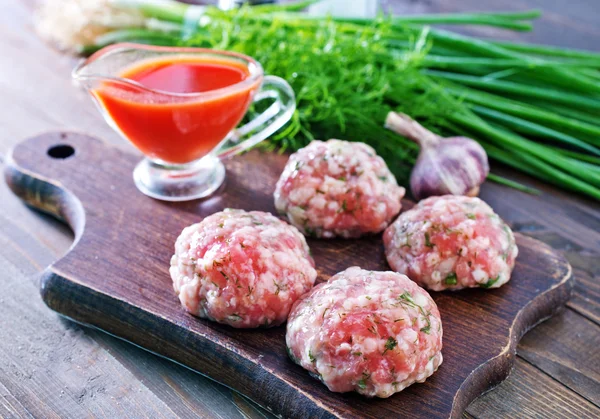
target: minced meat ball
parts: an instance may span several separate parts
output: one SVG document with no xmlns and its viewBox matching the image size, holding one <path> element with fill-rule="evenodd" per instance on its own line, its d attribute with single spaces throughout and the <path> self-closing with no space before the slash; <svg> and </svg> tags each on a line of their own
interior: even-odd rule
<svg viewBox="0 0 600 419">
<path fill-rule="evenodd" d="M 479 198 L 447 195 L 423 200 L 412 209 L 401 214 L 393 224 L 385 230 L 383 239 L 388 262 L 395 271 L 405 274 L 422 286 L 431 290 L 458 289 L 470 287 L 497 288 L 509 281 L 518 251 L 512 231 L 488 205 Z"/>
<path fill-rule="evenodd" d="M 367 271 L 357 267 L 352 267 L 334 276 L 327 282 L 318 285 L 296 302 L 290 314 L 287 325 L 286 342 L 290 357 L 335 392 L 355 391 L 369 397 L 388 397 L 416 382 L 421 382 L 434 373 L 442 362 L 442 326 L 439 312 L 435 303 L 427 292 L 405 276 L 394 272 Z"/>
<path fill-rule="evenodd" d="M 175 244 L 175 253 L 171 260 L 170 272 L 174 287 L 184 308 L 191 314 L 240 328 L 268 327 L 282 324 L 286 319 L 293 303 L 313 286 L 317 274 L 304 237 L 294 228 L 270 214 L 256 211 L 249 212 L 229 209 L 212 215 L 200 222 L 184 229 Z"/>
<path fill-rule="evenodd" d="M 364 234 L 380 232 L 384 230 L 401 209 L 401 199 L 405 193 L 405 189 L 399 186 L 383 159 L 376 154 L 373 148 L 363 143 L 332 139 L 327 141 L 313 141 L 306 147 L 291 155 L 289 160 L 277 184 L 275 192 L 275 206 L 279 212 L 286 215 L 290 222 L 308 236 L 328 238 L 337 236 L 348 238 L 358 237 Z"/>
</svg>

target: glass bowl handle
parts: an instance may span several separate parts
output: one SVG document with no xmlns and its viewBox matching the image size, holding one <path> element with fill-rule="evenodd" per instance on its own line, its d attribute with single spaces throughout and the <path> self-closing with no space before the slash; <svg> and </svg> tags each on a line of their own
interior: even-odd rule
<svg viewBox="0 0 600 419">
<path fill-rule="evenodd" d="M 216 153 L 219 158 L 224 159 L 230 157 L 250 148 L 272 135 L 290 120 L 296 108 L 295 97 L 293 90 L 287 82 L 280 77 L 272 76 L 265 76 L 260 90 L 254 97 L 253 102 L 257 102 L 265 99 L 274 99 L 275 101 L 263 112 L 246 124 L 232 131 L 228 139 L 224 142 Z"/>
</svg>

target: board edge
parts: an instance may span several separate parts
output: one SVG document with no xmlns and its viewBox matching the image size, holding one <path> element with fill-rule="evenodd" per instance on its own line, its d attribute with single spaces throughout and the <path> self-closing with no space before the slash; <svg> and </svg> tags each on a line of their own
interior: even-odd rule
<svg viewBox="0 0 600 419">
<path fill-rule="evenodd" d="M 4 172 L 4 178 L 10 190 L 28 206 L 51 216 L 64 223 L 73 231 L 75 238 L 69 250 L 73 249 L 82 235 L 85 227 L 85 212 L 81 201 L 63 185 L 44 178 L 40 174 L 35 174 L 18 165 L 12 157 L 14 149 L 11 149 L 7 155 Z"/>
<path fill-rule="evenodd" d="M 472 371 L 459 388 L 454 398 L 450 418 L 459 419 L 470 403 L 482 395 L 492 390 L 508 378 L 514 366 L 516 355 L 516 350 L 519 342 L 526 333 L 541 323 L 549 319 L 563 309 L 570 298 L 574 287 L 574 279 L 571 265 L 565 258 L 543 242 L 528 236 L 521 235 L 529 240 L 537 242 L 551 253 L 557 256 L 558 261 L 566 270 L 558 283 L 535 297 L 518 313 L 510 327 L 509 342 L 500 353 Z M 542 304 L 544 297 L 549 298 L 554 304 Z"/>
<path fill-rule="evenodd" d="M 40 292 L 45 305 L 58 314 L 76 323 L 95 329 L 124 341 L 162 358 L 176 363 L 249 399 L 274 415 L 283 418 L 291 417 L 336 418 L 336 414 L 299 388 L 292 387 L 290 383 L 280 378 L 257 363 L 233 352 L 215 342 L 197 335 L 198 334 L 152 313 L 145 311 L 126 301 L 121 300 L 69 279 L 54 271 L 51 265 L 40 276 Z M 188 365 L 176 355 L 165 355 L 154 349 L 151 343 L 147 345 L 134 342 L 130 334 L 133 330 L 150 332 L 139 320 L 148 315 L 153 316 L 157 321 L 164 322 L 163 329 L 173 331 L 173 327 L 181 329 L 179 336 L 191 333 L 195 336 L 195 344 L 200 341 L 213 347 L 209 354 L 216 357 L 226 351 L 227 355 L 240 358 L 229 362 L 232 368 L 243 366 L 253 374 L 248 374 L 248 385 L 263 381 L 261 388 L 277 388 L 279 393 L 256 390 L 247 391 L 251 386 L 241 389 L 236 388 L 235 384 L 215 379 L 207 373 L 202 372 L 200 368 Z M 117 330 L 97 325 L 85 320 L 89 316 L 93 317 L 100 305 L 112 304 L 126 304 L 131 312 L 138 312 L 139 316 L 128 316 L 121 312 L 121 316 L 111 316 L 104 321 L 108 323 L 111 319 L 120 323 L 125 327 L 130 327 L 131 331 L 122 334 L 124 329 Z M 89 306 L 78 305 L 76 311 L 64 310 L 65 294 L 70 295 L 79 288 L 95 294 L 96 309 L 92 311 Z M 180 341 L 175 346 L 179 348 L 191 347 Z M 276 395 L 277 399 L 270 406 L 268 398 Z M 196 356 L 200 352 L 196 346 L 193 351 Z M 55 298 L 59 293 L 63 298 Z M 268 394 L 266 400 L 263 394 Z"/>
</svg>

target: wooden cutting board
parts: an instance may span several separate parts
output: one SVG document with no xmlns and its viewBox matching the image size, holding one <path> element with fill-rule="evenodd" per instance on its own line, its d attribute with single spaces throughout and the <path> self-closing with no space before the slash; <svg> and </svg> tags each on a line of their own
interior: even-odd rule
<svg viewBox="0 0 600 419">
<path fill-rule="evenodd" d="M 58 132 L 44 134 L 25 141 L 15 148 L 8 160 L 5 175 L 10 188 L 29 205 L 64 220 L 74 230 L 76 239 L 69 253 L 45 271 L 41 279 L 41 295 L 50 308 L 78 322 L 96 327 L 191 368 L 247 396 L 275 414 L 285 417 L 365 417 L 370 418 L 409 417 L 432 418 L 458 417 L 473 399 L 506 378 L 513 364 L 517 342 L 526 331 L 558 310 L 569 298 L 573 283 L 569 264 L 549 247 L 536 240 L 516 234 L 520 251 L 512 280 L 504 287 L 494 290 L 472 290 L 432 294 L 441 312 L 444 330 L 444 362 L 438 371 L 423 384 L 417 384 L 387 399 L 367 399 L 357 395 L 332 393 L 286 357 L 283 327 L 265 330 L 238 330 L 192 317 L 182 309 L 173 291 L 168 271 L 174 241 L 184 227 L 227 207 L 274 212 L 272 193 L 287 156 L 254 151 L 229 160 L 226 184 L 210 198 L 184 203 L 168 203 L 154 200 L 139 193 L 132 182 L 132 171 L 139 158 L 83 134 Z M 356 240 L 309 240 L 321 281 L 352 265 L 374 270 L 388 270 L 380 236 Z"/>
</svg>

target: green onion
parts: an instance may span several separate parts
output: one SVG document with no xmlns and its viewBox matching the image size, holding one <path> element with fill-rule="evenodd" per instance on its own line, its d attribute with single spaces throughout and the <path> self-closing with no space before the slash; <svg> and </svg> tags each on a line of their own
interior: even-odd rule
<svg viewBox="0 0 600 419">
<path fill-rule="evenodd" d="M 600 149 L 586 143 L 586 142 L 571 136 L 534 123 L 481 106 L 472 106 L 473 111 L 479 115 L 485 116 L 495 122 L 500 123 L 505 126 L 513 129 L 514 131 L 555 140 L 589 152 L 600 157 Z"/>
<path fill-rule="evenodd" d="M 431 32 L 434 41 L 440 42 L 443 45 L 451 45 L 456 48 L 476 54 L 489 57 L 514 58 L 529 59 L 532 63 L 544 61 L 535 57 L 528 57 L 520 53 L 514 52 L 485 41 L 441 30 L 435 30 Z M 556 68 L 539 69 L 536 76 L 539 80 L 545 80 L 565 88 L 577 90 L 584 93 L 593 92 L 600 93 L 600 86 L 596 83 L 583 79 L 578 75 L 573 73 L 568 70 Z"/>
<path fill-rule="evenodd" d="M 587 98 L 573 93 L 569 93 L 557 90 L 552 90 L 530 86 L 526 86 L 518 83 L 484 78 L 452 73 L 430 70 L 426 70 L 424 73 L 435 78 L 439 78 L 452 81 L 470 86 L 502 93 L 507 93 L 511 95 L 528 97 L 550 101 L 579 108 L 596 110 L 600 110 L 600 100 Z"/>
<path fill-rule="evenodd" d="M 538 189 L 526 186 L 520 183 L 500 176 L 490 173 L 488 175 L 488 179 L 496 183 L 503 185 L 508 186 L 514 189 L 519 190 L 526 193 L 534 195 L 541 195 L 541 193 Z"/>
<path fill-rule="evenodd" d="M 542 123 L 561 128 L 565 131 L 586 136 L 590 136 L 592 143 L 600 146 L 600 126 L 589 124 L 577 119 L 562 115 L 558 113 L 549 112 L 543 109 L 510 99 L 484 92 L 477 91 L 466 87 L 455 87 L 452 85 L 447 85 L 445 89 L 458 98 L 472 103 L 482 105 L 510 114 L 519 116 L 535 122 Z M 564 115 L 564 108 L 562 112 Z"/>
<path fill-rule="evenodd" d="M 130 29 L 125 29 L 112 31 L 96 38 L 95 44 L 90 46 L 85 46 L 79 49 L 79 52 L 83 54 L 90 54 L 103 47 L 118 42 L 129 42 L 165 46 L 176 44 L 179 38 L 174 35 L 166 33 L 154 31 L 142 28 L 132 28 Z"/>
<path fill-rule="evenodd" d="M 589 67 L 600 66 L 600 60 L 579 59 L 575 59 L 567 61 L 555 61 L 533 62 L 527 60 L 517 59 L 506 59 L 452 56 L 450 57 L 430 54 L 423 59 L 424 66 L 430 68 L 438 68 L 462 70 L 466 67 L 470 67 L 475 66 L 493 68 L 516 68 L 520 67 L 532 69 L 547 67 L 553 67 L 557 68 L 564 67 Z"/>
<path fill-rule="evenodd" d="M 506 41 L 494 41 L 493 44 L 512 51 L 552 57 L 583 58 L 593 58 L 600 59 L 600 53 L 597 53 L 588 51 L 569 49 L 533 44 L 508 42 Z"/>
<path fill-rule="evenodd" d="M 532 101 L 532 105 L 533 104 L 541 108 L 549 110 L 553 112 L 567 116 L 573 119 L 585 122 L 591 125 L 598 125 L 599 120 L 597 116 L 591 114 L 584 110 L 571 108 L 560 105 L 555 104 L 542 101 Z M 600 139 L 596 138 L 596 140 L 600 140 Z"/>
</svg>

